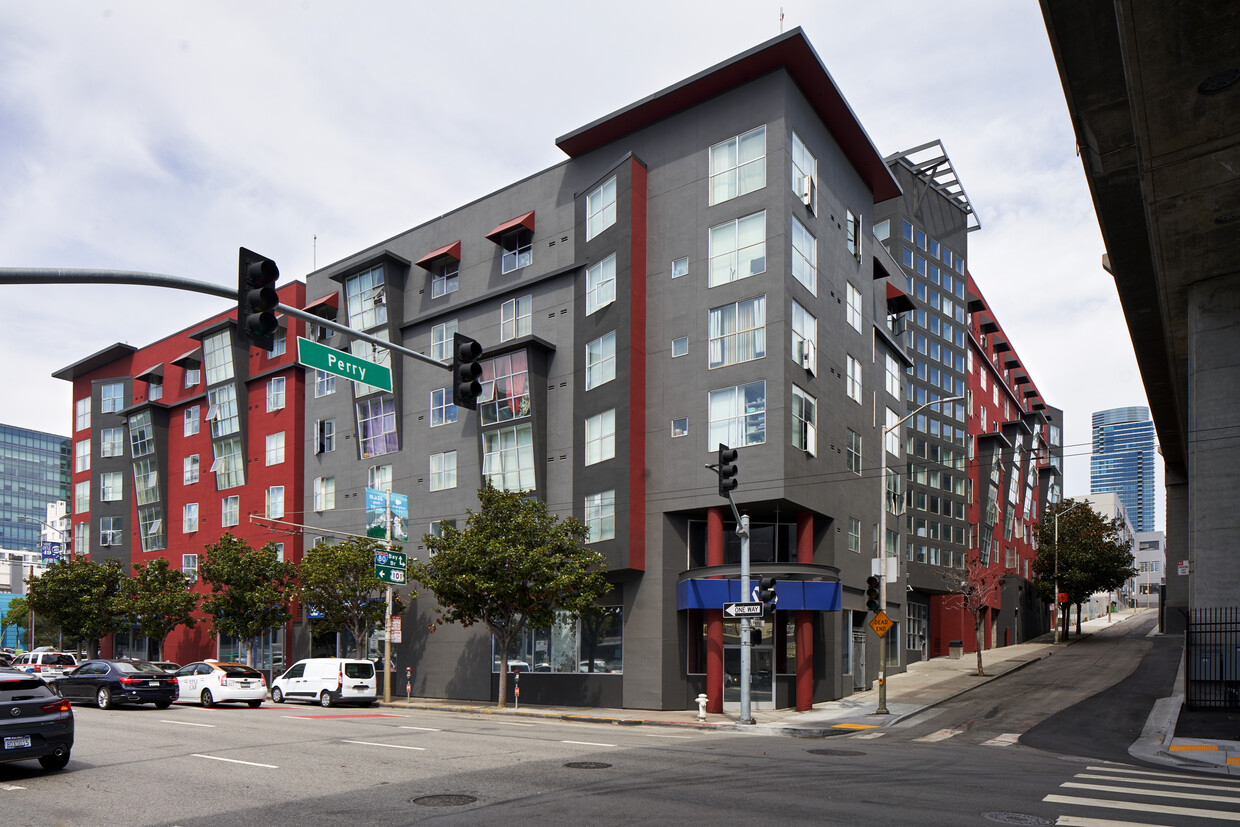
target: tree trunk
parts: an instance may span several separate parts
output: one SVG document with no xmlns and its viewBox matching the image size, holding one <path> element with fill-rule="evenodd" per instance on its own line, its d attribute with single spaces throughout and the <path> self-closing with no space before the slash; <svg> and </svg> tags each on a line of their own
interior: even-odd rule
<svg viewBox="0 0 1240 827">
<path fill-rule="evenodd" d="M 984 628 L 984 613 L 979 610 L 975 615 L 975 639 L 976 643 L 977 675 L 984 676 L 983 666 Z"/>
<path fill-rule="evenodd" d="M 500 670 L 499 677 L 497 707 L 503 709 L 506 705 L 507 683 L 508 666 L 507 645 L 505 645 L 502 650 L 500 661 Z"/>
<path fill-rule="evenodd" d="M 1077 610 L 1076 623 L 1076 633 L 1081 636 L 1081 619 L 1082 609 L 1081 611 L 1082 604 L 1078 602 L 1076 605 Z"/>
</svg>

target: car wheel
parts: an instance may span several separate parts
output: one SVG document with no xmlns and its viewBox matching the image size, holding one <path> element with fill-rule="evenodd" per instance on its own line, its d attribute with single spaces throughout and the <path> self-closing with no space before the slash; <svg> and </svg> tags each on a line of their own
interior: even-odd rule
<svg viewBox="0 0 1240 827">
<path fill-rule="evenodd" d="M 272 689 L 271 693 L 272 701 L 276 703 L 281 703 L 285 700 L 282 691 L 278 687 Z"/>
<path fill-rule="evenodd" d="M 210 690 L 203 690 L 200 697 L 200 702 L 203 707 L 209 708 L 214 706 L 215 702 Z"/>
<path fill-rule="evenodd" d="M 55 754 L 42 756 L 38 758 L 39 763 L 45 770 L 54 771 L 64 769 L 67 765 L 70 759 L 70 752 L 66 749 L 62 754 L 58 755 Z"/>
<path fill-rule="evenodd" d="M 170 701 L 159 701 L 154 703 L 157 709 L 165 709 L 170 707 L 172 702 Z"/>
<path fill-rule="evenodd" d="M 110 691 L 107 687 L 102 687 L 97 691 L 96 702 L 99 709 L 109 709 L 112 705 L 112 701 Z"/>
<path fill-rule="evenodd" d="M 258 708 L 262 705 L 262 700 L 255 699 L 247 701 L 248 706 L 253 709 L 254 708 Z"/>
<path fill-rule="evenodd" d="M 373 701 L 368 701 L 360 704 L 361 707 L 367 708 L 372 707 L 374 703 Z"/>
<path fill-rule="evenodd" d="M 322 707 L 327 708 L 333 706 L 333 700 L 331 694 L 325 690 L 320 695 L 319 702 Z"/>
</svg>

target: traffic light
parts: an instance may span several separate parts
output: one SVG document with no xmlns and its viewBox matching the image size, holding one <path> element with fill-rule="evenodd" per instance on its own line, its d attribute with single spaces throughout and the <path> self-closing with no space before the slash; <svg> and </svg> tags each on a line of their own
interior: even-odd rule
<svg viewBox="0 0 1240 827">
<path fill-rule="evenodd" d="M 763 577 L 759 579 L 758 590 L 758 600 L 762 605 L 764 614 L 774 614 L 777 606 L 778 598 L 776 591 L 777 581 L 775 577 Z"/>
<path fill-rule="evenodd" d="M 736 478 L 739 469 L 735 463 L 738 456 L 737 450 L 728 447 L 720 443 L 718 447 L 718 455 L 716 469 L 718 477 L 718 492 L 720 496 L 729 497 L 731 491 L 735 490 L 739 484 Z"/>
<path fill-rule="evenodd" d="M 268 351 L 274 349 L 274 335 L 278 328 L 276 313 L 280 301 L 274 285 L 280 275 L 277 265 L 271 260 L 242 247 L 239 251 L 238 280 L 238 301 L 237 322 L 242 332 L 249 340 L 252 345 Z"/>
<path fill-rule="evenodd" d="M 478 342 L 459 333 L 454 333 L 452 367 L 452 399 L 454 405 L 476 411 L 479 396 L 482 389 L 480 379 L 483 371 L 479 360 L 482 354 L 482 348 Z"/>
<path fill-rule="evenodd" d="M 866 580 L 867 588 L 865 593 L 866 599 L 866 606 L 868 611 L 877 613 L 881 608 L 879 603 L 880 593 L 879 588 L 880 582 L 877 576 L 871 576 Z"/>
</svg>

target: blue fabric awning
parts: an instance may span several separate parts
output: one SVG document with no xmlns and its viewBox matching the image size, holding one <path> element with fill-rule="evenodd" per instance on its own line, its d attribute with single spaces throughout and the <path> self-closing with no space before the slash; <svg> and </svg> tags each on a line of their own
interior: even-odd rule
<svg viewBox="0 0 1240 827">
<path fill-rule="evenodd" d="M 841 588 L 839 582 L 779 580 L 776 588 L 779 610 L 839 611 L 841 607 Z M 677 610 L 698 609 L 721 609 L 724 603 L 735 602 L 748 602 L 748 597 L 742 599 L 740 580 L 700 579 L 690 579 L 677 583 Z M 756 583 L 757 577 L 751 577 L 751 590 Z"/>
</svg>

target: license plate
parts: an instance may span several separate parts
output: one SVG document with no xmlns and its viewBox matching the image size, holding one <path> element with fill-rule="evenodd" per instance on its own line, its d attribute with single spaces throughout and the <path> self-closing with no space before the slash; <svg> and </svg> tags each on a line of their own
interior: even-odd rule
<svg viewBox="0 0 1240 827">
<path fill-rule="evenodd" d="M 148 682 L 150 686 L 159 686 L 160 682 L 156 680 L 152 680 Z"/>
<path fill-rule="evenodd" d="M 4 738 L 4 749 L 10 749 L 27 747 L 31 746 L 31 736 L 11 736 Z"/>
<path fill-rule="evenodd" d="M 353 688 L 355 692 L 363 692 L 367 690 L 367 686 L 355 686 Z"/>
<path fill-rule="evenodd" d="M 239 684 L 241 688 L 249 688 L 251 684 L 248 682 L 242 682 Z"/>
</svg>

